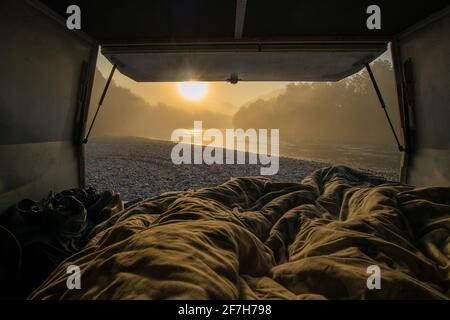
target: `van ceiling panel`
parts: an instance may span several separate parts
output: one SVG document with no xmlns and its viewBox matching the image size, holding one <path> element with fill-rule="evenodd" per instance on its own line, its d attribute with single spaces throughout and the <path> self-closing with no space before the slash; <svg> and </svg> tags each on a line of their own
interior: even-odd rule
<svg viewBox="0 0 450 320">
<path fill-rule="evenodd" d="M 356 46 L 350 45 L 328 48 L 315 44 L 300 45 L 288 44 L 269 44 L 243 44 L 239 46 L 226 46 L 210 47 L 206 45 L 166 46 L 157 45 L 142 47 L 114 47 L 104 46 L 102 52 L 125 75 L 139 82 L 188 81 L 192 80 L 201 81 L 225 81 L 236 78 L 242 81 L 336 81 L 342 79 L 359 71 L 363 68 L 365 63 L 369 63 L 386 50 L 386 43 L 360 44 Z"/>
<path fill-rule="evenodd" d="M 250 37 L 280 37 L 311 36 L 391 36 L 418 22 L 434 12 L 442 9 L 448 4 L 448 0 L 367 0 L 327 0 L 307 1 L 303 0 L 283 1 L 268 1 L 248 0 L 245 28 L 245 36 Z M 382 30 L 367 30 L 366 25 L 367 16 L 366 11 L 369 5 L 379 5 L 381 9 L 382 25 Z"/>
<path fill-rule="evenodd" d="M 125 1 L 103 0 L 43 0 L 44 3 L 62 15 L 67 17 L 66 10 L 69 5 L 75 4 L 80 6 L 82 15 L 82 30 L 102 43 L 125 43 L 145 41 L 152 39 L 166 40 L 170 41 L 177 38 L 225 38 L 234 36 L 234 21 L 236 6 L 235 1 L 225 0 L 137 0 Z"/>
<path fill-rule="evenodd" d="M 433 13 L 442 9 L 448 5 L 448 0 L 357 0 L 320 0 L 316 1 L 298 0 L 281 0 L 277 1 L 247 0 L 246 11 L 242 39 L 263 38 L 309 37 L 357 37 L 366 39 L 381 38 L 389 38 Z M 236 13 L 236 0 L 134 0 L 130 1 L 114 0 L 40 0 L 62 16 L 66 16 L 66 10 L 69 5 L 75 4 L 80 6 L 82 11 L 82 29 L 101 44 L 131 44 L 160 41 L 165 42 L 178 42 L 182 39 L 234 40 Z M 366 29 L 367 7 L 373 4 L 379 5 L 382 10 L 382 29 L 373 31 Z"/>
</svg>

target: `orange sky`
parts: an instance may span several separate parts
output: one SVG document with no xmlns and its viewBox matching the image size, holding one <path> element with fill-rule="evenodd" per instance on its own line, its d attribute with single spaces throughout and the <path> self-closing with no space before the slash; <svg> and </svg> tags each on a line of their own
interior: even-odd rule
<svg viewBox="0 0 450 320">
<path fill-rule="evenodd" d="M 203 100 L 195 102 L 189 101 L 180 95 L 177 88 L 176 83 L 167 82 L 165 83 L 139 83 L 123 75 L 118 71 L 114 76 L 114 81 L 120 86 L 128 88 L 136 94 L 144 98 L 151 103 L 155 104 L 159 102 L 174 106 L 183 107 L 201 107 L 225 113 L 233 114 L 239 107 L 255 99 L 260 96 L 264 96 L 272 93 L 277 94 L 277 92 L 284 89 L 288 82 L 243 82 L 233 85 L 226 82 L 210 82 L 208 85 L 208 92 Z M 107 77 L 112 67 L 110 63 L 103 55 L 99 54 L 98 61 L 98 67 L 103 76 Z"/>
</svg>

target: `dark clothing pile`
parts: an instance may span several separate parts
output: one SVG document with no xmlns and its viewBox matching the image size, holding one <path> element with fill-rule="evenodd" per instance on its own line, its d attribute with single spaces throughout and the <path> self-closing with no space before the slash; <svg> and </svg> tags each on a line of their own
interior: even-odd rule
<svg viewBox="0 0 450 320">
<path fill-rule="evenodd" d="M 70 189 L 57 194 L 50 193 L 48 197 L 36 202 L 26 198 L 0 216 L 0 298 L 20 298 L 25 297 L 45 280 L 50 273 L 65 259 L 82 249 L 89 239 L 89 235 L 95 226 L 111 217 L 111 215 L 123 209 L 123 204 L 118 193 L 107 191 L 100 194 L 93 188 L 86 189 Z"/>
</svg>

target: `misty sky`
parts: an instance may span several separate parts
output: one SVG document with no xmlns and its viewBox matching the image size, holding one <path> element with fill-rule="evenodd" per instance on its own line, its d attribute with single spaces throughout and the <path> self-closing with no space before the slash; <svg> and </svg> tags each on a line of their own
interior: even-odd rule
<svg viewBox="0 0 450 320">
<path fill-rule="evenodd" d="M 139 83 L 123 75 L 118 71 L 113 78 L 117 85 L 127 88 L 137 95 L 142 97 L 151 104 L 161 103 L 177 107 L 196 108 L 203 108 L 218 112 L 229 114 L 234 114 L 241 106 L 260 98 L 268 98 L 282 92 L 289 82 L 241 82 L 235 85 L 230 84 L 226 82 L 210 82 L 208 85 L 208 94 L 200 101 L 192 102 L 182 97 L 178 92 L 176 83 Z M 103 76 L 107 77 L 112 67 L 111 63 L 100 53 L 98 59 L 98 67 Z M 379 58 L 390 60 L 390 51 L 388 50 Z"/>
</svg>

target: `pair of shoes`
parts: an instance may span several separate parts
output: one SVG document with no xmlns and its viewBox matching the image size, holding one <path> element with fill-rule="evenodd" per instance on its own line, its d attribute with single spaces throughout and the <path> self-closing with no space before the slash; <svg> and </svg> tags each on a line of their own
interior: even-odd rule
<svg viewBox="0 0 450 320">
<path fill-rule="evenodd" d="M 81 237 L 87 225 L 87 212 L 83 203 L 73 195 L 57 194 L 56 196 L 50 193 L 48 197 L 36 202 L 29 199 L 25 199 L 19 202 L 16 207 L 16 211 L 26 225 L 30 227 L 42 225 L 46 230 L 51 229 L 52 233 L 58 237 L 64 239 L 71 239 Z"/>
</svg>

